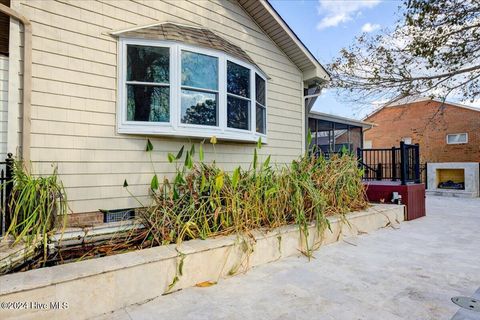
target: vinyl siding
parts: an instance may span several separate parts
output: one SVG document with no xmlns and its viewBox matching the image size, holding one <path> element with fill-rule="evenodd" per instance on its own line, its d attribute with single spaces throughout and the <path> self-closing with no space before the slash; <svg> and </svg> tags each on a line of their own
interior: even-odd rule
<svg viewBox="0 0 480 320">
<path fill-rule="evenodd" d="M 0 161 L 4 161 L 7 155 L 7 140 L 8 110 L 8 74 L 9 58 L 3 55 L 0 55 Z"/>
<path fill-rule="evenodd" d="M 187 24 L 197 24 L 210 29 L 244 50 L 269 75 L 267 112 L 268 143 L 260 151 L 261 155 L 272 154 L 272 160 L 278 163 L 287 163 L 302 153 L 303 114 L 302 109 L 302 73 L 268 36 L 254 22 L 235 1 L 212 0 L 208 1 L 132 1 L 117 0 L 94 1 L 12 0 L 12 7 L 28 17 L 33 24 L 32 143 L 31 156 L 34 170 L 42 175 L 52 172 L 52 163 L 57 165 L 60 176 L 67 190 L 70 206 L 73 212 L 82 212 L 138 206 L 137 200 L 131 198 L 122 187 L 124 179 L 128 180 L 131 191 L 143 201 L 148 201 L 148 186 L 152 172 L 148 155 L 144 152 L 146 137 L 116 134 L 117 40 L 109 35 L 109 31 L 164 21 Z M 215 152 L 207 143 L 206 150 L 206 160 L 216 159 L 217 163 L 228 171 L 239 165 L 248 166 L 252 158 L 254 144 L 219 141 Z M 173 167 L 167 161 L 167 152 L 177 152 L 182 145 L 191 145 L 188 139 L 160 137 L 150 137 L 155 149 L 152 156 L 157 173 L 161 176 L 171 174 Z"/>
</svg>

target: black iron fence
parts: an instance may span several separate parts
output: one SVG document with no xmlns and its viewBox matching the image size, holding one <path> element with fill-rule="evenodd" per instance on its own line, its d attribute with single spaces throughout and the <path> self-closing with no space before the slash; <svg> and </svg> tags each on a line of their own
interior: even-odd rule
<svg viewBox="0 0 480 320">
<path fill-rule="evenodd" d="M 410 183 L 420 183 L 421 179 L 420 172 L 420 166 L 419 145 L 412 145 L 401 142 L 400 147 L 396 147 L 380 149 L 357 149 L 357 156 L 359 161 L 359 165 L 364 168 L 364 180 L 382 180 L 399 181 L 403 184 Z"/>
<path fill-rule="evenodd" d="M 12 191 L 13 183 L 13 168 L 14 160 L 10 152 L 4 162 L 0 162 L 0 219 L 0 235 L 3 235 L 10 225 L 10 209 L 9 204 L 10 196 Z"/>
</svg>

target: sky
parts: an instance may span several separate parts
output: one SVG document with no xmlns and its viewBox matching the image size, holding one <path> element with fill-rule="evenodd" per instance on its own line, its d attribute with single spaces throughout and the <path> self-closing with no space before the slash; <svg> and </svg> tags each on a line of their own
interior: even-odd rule
<svg viewBox="0 0 480 320">
<path fill-rule="evenodd" d="M 347 47 L 354 42 L 355 37 L 365 32 L 377 32 L 380 28 L 393 27 L 398 18 L 398 8 L 403 2 L 394 0 L 285 0 L 268 0 L 296 34 L 315 56 L 322 65 L 326 65 L 334 59 L 343 47 Z M 352 118 L 361 119 L 376 107 L 359 107 L 346 102 L 338 98 L 334 90 L 327 90 L 318 98 L 314 106 L 313 110 Z"/>
</svg>

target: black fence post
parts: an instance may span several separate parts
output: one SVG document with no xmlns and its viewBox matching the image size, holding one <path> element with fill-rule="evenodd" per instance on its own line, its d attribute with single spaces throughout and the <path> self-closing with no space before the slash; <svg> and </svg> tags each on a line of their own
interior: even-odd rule
<svg viewBox="0 0 480 320">
<path fill-rule="evenodd" d="M 420 160 L 419 147 L 419 143 L 415 144 L 414 153 L 414 161 L 415 183 L 419 183 L 421 182 L 420 171 Z"/>
<path fill-rule="evenodd" d="M 357 159 L 359 162 L 359 164 L 362 160 L 362 150 L 361 148 L 357 148 Z"/>
<path fill-rule="evenodd" d="M 396 148 L 394 147 L 392 147 L 391 163 L 392 169 L 391 167 L 392 181 L 396 181 L 397 176 L 396 163 Z"/>
<path fill-rule="evenodd" d="M 377 165 L 376 172 L 376 179 L 378 180 L 382 180 L 383 176 L 383 167 L 382 163 L 378 163 Z"/>
<path fill-rule="evenodd" d="M 14 161 L 12 153 L 8 153 L 7 155 L 7 159 L 5 160 L 6 164 L 5 187 L 5 197 L 4 201 L 5 215 L 5 232 L 10 227 L 11 219 L 11 215 L 10 200 L 13 187 L 13 173 Z"/>
<path fill-rule="evenodd" d="M 401 173 L 400 171 L 401 177 L 401 184 L 404 185 L 406 184 L 407 174 L 407 166 L 408 168 L 407 162 L 406 147 L 404 142 L 402 140 L 400 143 L 400 158 L 401 156 L 400 163 L 400 167 Z"/>
</svg>

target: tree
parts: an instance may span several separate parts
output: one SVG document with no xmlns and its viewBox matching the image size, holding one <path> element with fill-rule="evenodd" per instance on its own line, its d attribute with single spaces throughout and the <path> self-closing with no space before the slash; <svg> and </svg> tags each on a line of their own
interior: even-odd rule
<svg viewBox="0 0 480 320">
<path fill-rule="evenodd" d="M 384 30 L 378 34 L 371 36 L 364 34 L 356 39 L 356 43 L 346 49 L 342 49 L 339 56 L 329 66 L 333 79 L 331 86 L 346 90 L 355 101 L 389 100 L 414 95 L 424 95 L 443 98 L 452 95 L 459 99 L 472 101 L 480 97 L 480 0 L 405 0 L 400 10 L 402 15 L 393 31 Z"/>
<path fill-rule="evenodd" d="M 156 82 L 168 82 L 169 74 L 169 58 L 168 49 L 163 48 L 129 45 L 127 51 L 127 80 L 153 83 Z M 168 96 L 161 94 L 162 89 L 156 86 L 132 85 L 129 89 L 130 94 L 129 99 L 130 112 L 133 118 L 128 120 L 141 121 L 159 121 L 161 115 L 158 110 L 153 110 L 153 120 L 152 117 L 152 105 L 158 104 L 163 110 L 168 104 Z"/>
<path fill-rule="evenodd" d="M 195 105 L 193 105 L 186 109 L 185 115 L 182 118 L 182 123 L 208 125 L 215 126 L 217 117 L 216 114 L 216 104 L 215 100 L 209 99 L 204 100 L 206 101 L 199 102 Z"/>
</svg>

